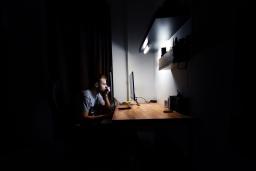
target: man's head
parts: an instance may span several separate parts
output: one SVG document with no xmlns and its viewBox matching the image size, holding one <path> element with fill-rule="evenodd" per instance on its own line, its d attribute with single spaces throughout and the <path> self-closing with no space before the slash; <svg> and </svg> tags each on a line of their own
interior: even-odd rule
<svg viewBox="0 0 256 171">
<path fill-rule="evenodd" d="M 94 87 L 98 90 L 96 91 L 102 92 L 106 91 L 107 87 L 108 89 L 107 82 L 107 77 L 105 75 L 101 75 L 95 80 L 94 85 Z"/>
</svg>

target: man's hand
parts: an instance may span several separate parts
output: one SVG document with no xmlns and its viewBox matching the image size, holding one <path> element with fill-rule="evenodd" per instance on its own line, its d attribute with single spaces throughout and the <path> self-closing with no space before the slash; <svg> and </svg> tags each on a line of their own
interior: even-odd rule
<svg viewBox="0 0 256 171">
<path fill-rule="evenodd" d="M 92 117 L 94 118 L 92 119 L 97 119 L 102 118 L 105 116 L 103 115 L 97 115 Z"/>
<path fill-rule="evenodd" d="M 107 96 L 110 91 L 110 87 L 107 86 L 104 92 L 105 97 L 106 96 L 106 94 Z"/>
<path fill-rule="evenodd" d="M 93 120 L 100 119 L 105 117 L 105 115 L 98 115 L 94 116 L 84 115 L 84 119 Z"/>
<path fill-rule="evenodd" d="M 103 98 L 105 102 L 105 108 L 106 106 L 109 110 L 111 107 L 111 105 L 108 98 L 108 94 L 110 91 L 110 87 L 106 86 L 106 88 L 103 94 Z"/>
</svg>

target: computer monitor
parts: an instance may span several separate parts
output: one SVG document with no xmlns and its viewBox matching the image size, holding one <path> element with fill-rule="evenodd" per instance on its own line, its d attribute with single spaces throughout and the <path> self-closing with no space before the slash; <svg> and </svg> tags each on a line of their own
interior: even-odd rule
<svg viewBox="0 0 256 171">
<path fill-rule="evenodd" d="M 111 89 L 110 93 L 112 106 L 115 107 L 114 91 L 113 76 L 112 72 L 109 72 L 109 81 L 110 91 Z"/>
<path fill-rule="evenodd" d="M 138 106 L 140 105 L 137 100 L 137 98 L 135 92 L 135 87 L 134 78 L 134 74 L 135 73 L 131 72 L 130 77 L 130 93 L 131 99 L 135 101 Z"/>
</svg>

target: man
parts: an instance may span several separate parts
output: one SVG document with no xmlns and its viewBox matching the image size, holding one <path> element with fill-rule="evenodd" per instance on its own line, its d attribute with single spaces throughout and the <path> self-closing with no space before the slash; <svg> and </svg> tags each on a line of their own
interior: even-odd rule
<svg viewBox="0 0 256 171">
<path fill-rule="evenodd" d="M 83 109 L 82 116 L 84 119 L 88 119 L 92 120 L 95 119 L 99 119 L 109 116 L 111 109 L 111 105 L 108 96 L 110 89 L 107 85 L 107 79 L 105 75 L 100 75 L 99 77 L 94 80 L 93 79 L 93 84 L 90 89 L 88 89 L 84 91 L 82 91 L 83 99 Z"/>
</svg>

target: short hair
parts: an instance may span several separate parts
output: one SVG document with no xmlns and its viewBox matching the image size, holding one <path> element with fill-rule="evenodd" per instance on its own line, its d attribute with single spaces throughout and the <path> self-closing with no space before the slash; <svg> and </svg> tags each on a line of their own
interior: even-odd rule
<svg viewBox="0 0 256 171">
<path fill-rule="evenodd" d="M 107 78 L 105 74 L 98 74 L 100 75 L 95 75 L 91 77 L 89 81 L 89 85 L 90 87 L 94 87 L 94 84 L 100 81 L 101 78 L 102 80 L 102 78 L 107 80 Z"/>
<path fill-rule="evenodd" d="M 103 78 L 104 79 L 108 80 L 107 79 L 107 76 L 103 74 L 100 74 L 98 78 L 98 81 Z"/>
</svg>

